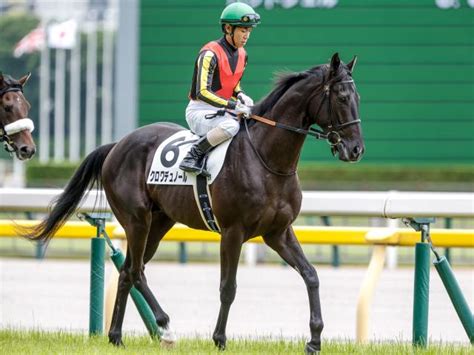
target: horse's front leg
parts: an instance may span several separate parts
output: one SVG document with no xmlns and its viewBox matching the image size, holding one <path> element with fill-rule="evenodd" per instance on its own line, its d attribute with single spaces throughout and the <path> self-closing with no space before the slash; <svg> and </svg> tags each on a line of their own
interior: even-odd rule
<svg viewBox="0 0 474 355">
<path fill-rule="evenodd" d="M 230 307 L 235 298 L 236 290 L 236 274 L 242 246 L 243 240 L 243 234 L 240 229 L 235 228 L 223 231 L 220 248 L 221 277 L 220 286 L 220 296 L 221 306 L 216 326 L 213 335 L 213 339 L 215 344 L 219 349 L 224 350 L 226 345 L 226 336 L 225 334 L 227 321 Z"/>
<path fill-rule="evenodd" d="M 273 249 L 291 266 L 300 273 L 306 285 L 309 297 L 310 311 L 310 322 L 311 340 L 306 345 L 305 352 L 308 354 L 313 354 L 321 351 L 321 334 L 324 325 L 322 319 L 319 292 L 319 280 L 315 268 L 309 262 L 304 254 L 291 226 L 282 233 L 273 233 L 264 236 L 264 241 Z"/>
</svg>

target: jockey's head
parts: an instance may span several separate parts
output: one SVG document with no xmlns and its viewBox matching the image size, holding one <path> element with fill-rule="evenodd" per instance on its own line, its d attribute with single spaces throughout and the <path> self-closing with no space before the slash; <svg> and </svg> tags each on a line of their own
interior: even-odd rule
<svg viewBox="0 0 474 355">
<path fill-rule="evenodd" d="M 238 48 L 245 45 L 251 31 L 255 27 L 260 23 L 260 17 L 258 13 L 256 13 L 252 7 L 244 3 L 235 2 L 229 5 L 222 12 L 220 19 L 221 28 L 225 35 L 231 40 L 233 45 Z"/>
</svg>

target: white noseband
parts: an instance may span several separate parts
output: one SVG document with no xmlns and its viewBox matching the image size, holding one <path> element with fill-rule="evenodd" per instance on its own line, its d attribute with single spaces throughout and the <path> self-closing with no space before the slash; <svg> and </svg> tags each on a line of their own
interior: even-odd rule
<svg viewBox="0 0 474 355">
<path fill-rule="evenodd" d="M 29 130 L 27 131 L 33 132 L 34 128 L 34 124 L 32 120 L 28 118 L 23 118 L 4 126 L 4 130 L 7 135 L 12 135 L 20 132 L 24 130 Z"/>
</svg>

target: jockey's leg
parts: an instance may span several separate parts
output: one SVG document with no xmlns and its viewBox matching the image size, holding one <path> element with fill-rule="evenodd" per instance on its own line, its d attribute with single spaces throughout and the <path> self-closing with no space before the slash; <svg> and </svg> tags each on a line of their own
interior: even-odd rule
<svg viewBox="0 0 474 355">
<path fill-rule="evenodd" d="M 206 134 L 197 141 L 192 147 L 181 163 L 180 168 L 185 171 L 190 172 L 199 173 L 203 172 L 206 173 L 203 168 L 203 161 L 206 154 L 214 147 L 230 139 L 238 133 L 239 129 L 239 123 L 234 119 L 226 115 L 227 116 L 220 117 L 213 120 L 212 125 L 208 125 L 209 129 Z"/>
<path fill-rule="evenodd" d="M 183 159 L 179 166 L 180 169 L 184 171 L 194 173 L 199 173 L 204 171 L 202 165 L 204 156 L 214 147 L 210 143 L 206 136 L 203 136 L 192 146 L 187 154 Z"/>
</svg>

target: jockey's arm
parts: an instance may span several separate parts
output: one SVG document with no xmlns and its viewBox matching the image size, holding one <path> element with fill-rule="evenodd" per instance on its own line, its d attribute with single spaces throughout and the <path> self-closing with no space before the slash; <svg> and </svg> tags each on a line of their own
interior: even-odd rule
<svg viewBox="0 0 474 355">
<path fill-rule="evenodd" d="M 240 80 L 234 90 L 233 95 L 233 97 L 237 97 L 238 94 L 242 92 L 243 92 L 242 87 L 241 89 Z"/>
<path fill-rule="evenodd" d="M 231 99 L 227 100 L 215 94 L 212 90 L 212 81 L 214 72 L 217 66 L 217 59 L 213 52 L 209 51 L 202 52 L 198 59 L 197 64 L 198 68 L 196 82 L 196 95 L 198 99 L 216 107 L 234 109 L 237 101 Z"/>
</svg>

